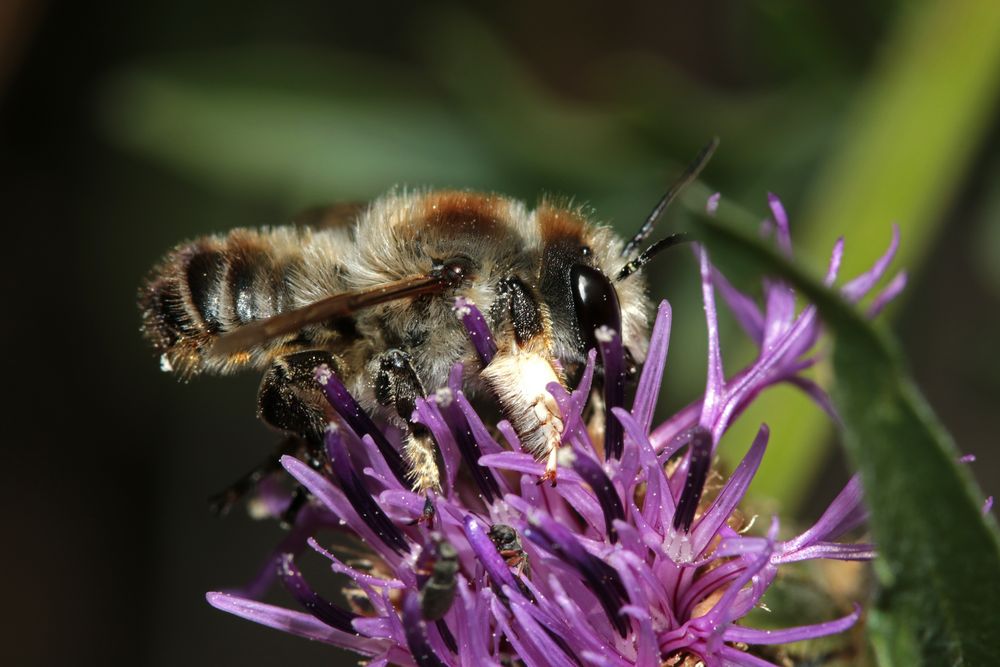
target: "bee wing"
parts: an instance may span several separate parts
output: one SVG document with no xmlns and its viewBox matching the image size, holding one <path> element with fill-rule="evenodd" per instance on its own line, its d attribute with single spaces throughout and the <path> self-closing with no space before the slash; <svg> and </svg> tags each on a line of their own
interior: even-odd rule
<svg viewBox="0 0 1000 667">
<path fill-rule="evenodd" d="M 225 356 L 242 352 L 281 336 L 295 333 L 307 325 L 335 318 L 348 316 L 362 309 L 395 300 L 437 292 L 446 288 L 452 283 L 440 274 L 428 275 L 415 275 L 367 289 L 335 294 L 298 309 L 284 312 L 272 317 L 251 323 L 221 336 L 212 345 L 209 351 L 211 355 Z"/>
</svg>

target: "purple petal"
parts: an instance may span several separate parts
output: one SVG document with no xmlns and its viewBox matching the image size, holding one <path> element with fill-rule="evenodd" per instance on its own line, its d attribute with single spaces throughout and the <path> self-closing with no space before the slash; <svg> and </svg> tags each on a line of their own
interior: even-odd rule
<svg viewBox="0 0 1000 667">
<path fill-rule="evenodd" d="M 677 568 L 666 569 L 660 566 L 666 564 L 653 562 L 653 566 L 633 551 L 622 550 L 614 553 L 615 561 L 624 579 L 626 568 L 635 574 L 635 579 L 625 584 L 634 605 L 647 609 L 657 627 L 674 627 L 678 625 L 677 616 L 670 601 L 673 597 L 672 591 L 677 591 L 677 581 L 671 575 Z M 640 596 L 632 596 L 632 585 L 638 586 L 651 603 L 647 604 L 639 604 Z"/>
<path fill-rule="evenodd" d="M 506 609 L 494 598 L 491 602 L 492 611 L 499 624 L 502 631 L 502 636 L 508 640 L 513 648 L 515 655 L 529 667 L 544 667 L 548 665 L 547 657 L 543 652 L 539 651 L 533 643 L 526 642 L 520 633 L 514 631 L 508 620 L 509 616 Z"/>
<path fill-rule="evenodd" d="M 711 216 L 716 213 L 720 204 L 721 196 L 721 192 L 715 192 L 709 196 L 706 202 L 706 213 Z"/>
<path fill-rule="evenodd" d="M 515 579 L 506 562 L 499 553 L 488 533 L 488 529 L 481 520 L 471 515 L 466 515 L 464 522 L 464 526 L 466 537 L 476 556 L 497 588 L 501 589 L 505 586 L 514 591 L 520 590 Z"/>
<path fill-rule="evenodd" d="M 708 334 L 708 368 L 705 395 L 700 422 L 702 426 L 711 431 L 717 417 L 724 390 L 724 374 L 720 352 L 718 323 L 711 278 L 711 267 L 708 260 L 707 251 L 700 247 L 698 251 L 701 274 L 702 291 Z"/>
<path fill-rule="evenodd" d="M 577 452 L 573 454 L 572 467 L 579 475 L 592 489 L 600 504 L 605 520 L 605 531 L 612 543 L 617 542 L 617 535 L 613 526 L 615 520 L 625 520 L 624 509 L 617 491 L 599 463 L 582 452 Z"/>
<path fill-rule="evenodd" d="M 465 396 L 464 392 L 459 391 L 454 393 L 454 398 L 466 418 L 475 440 L 483 452 L 487 454 L 498 453 L 505 451 L 493 437 L 488 430 L 476 411 Z"/>
<path fill-rule="evenodd" d="M 618 658 L 616 662 L 610 663 L 626 667 L 630 667 L 631 663 L 626 663 L 620 659 L 611 647 L 599 639 L 601 635 L 598 630 L 584 613 L 579 604 L 580 600 L 566 592 L 558 576 L 549 576 L 549 586 L 552 592 L 552 596 L 567 625 L 577 632 L 579 647 L 584 652 L 590 651 L 601 656 L 602 659 L 614 660 Z"/>
<path fill-rule="evenodd" d="M 833 247 L 828 265 L 827 273 L 824 279 L 824 284 L 828 287 L 833 285 L 839 272 L 843 256 L 844 246 L 844 240 L 842 236 L 836 240 Z"/>
<path fill-rule="evenodd" d="M 376 425 L 348 391 L 342 382 L 325 363 L 317 368 L 315 375 L 325 394 L 328 401 L 359 439 L 366 434 L 372 437 L 393 473 L 404 487 L 408 484 L 405 465 L 396 449 L 389 443 L 384 434 Z"/>
<path fill-rule="evenodd" d="M 988 496 L 984 502 L 982 509 L 982 513 L 985 517 L 992 509 L 994 502 L 993 496 Z"/>
<path fill-rule="evenodd" d="M 725 667 L 779 667 L 778 665 L 753 655 L 729 646 L 722 646 L 718 653 L 726 662 L 723 663 Z"/>
<path fill-rule="evenodd" d="M 636 390 L 631 413 L 644 433 L 648 433 L 650 428 L 659 393 L 669 346 L 672 318 L 671 306 L 664 299 L 659 306 L 651 337 L 647 355 Z"/>
<path fill-rule="evenodd" d="M 787 283 L 780 281 L 765 280 L 765 297 L 766 307 L 765 312 L 764 335 L 761 344 L 762 351 L 770 349 L 780 337 L 786 333 L 791 326 L 795 318 L 795 293 Z"/>
<path fill-rule="evenodd" d="M 523 531 L 524 536 L 576 570 L 596 596 L 607 614 L 609 619 L 623 637 L 627 635 L 627 627 L 619 612 L 626 596 L 620 577 L 612 567 L 586 551 L 573 534 L 564 526 L 554 520 L 543 512 L 535 512 L 529 518 L 529 526 Z"/>
<path fill-rule="evenodd" d="M 611 409 L 624 405 L 625 372 L 624 361 L 624 350 L 619 332 L 603 325 L 594 332 L 598 342 L 604 371 L 605 437 L 604 441 L 605 457 L 608 459 L 621 457 L 623 444 L 623 434 L 621 424 L 612 417 Z"/>
<path fill-rule="evenodd" d="M 685 532 L 689 531 L 698 507 L 711 464 L 713 445 L 712 435 L 705 428 L 699 427 L 691 431 L 687 471 L 683 490 L 677 504 L 673 519 L 673 528 Z"/>
<path fill-rule="evenodd" d="M 393 560 L 397 555 L 396 549 L 385 550 L 381 548 L 385 543 L 359 514 L 353 509 L 353 505 L 342 491 L 334 486 L 321 475 L 293 457 L 289 456 L 283 456 L 280 461 L 289 474 L 305 487 L 318 499 L 328 507 L 368 544 L 373 548 L 377 549 L 382 557 Z"/>
<path fill-rule="evenodd" d="M 384 641 L 361 637 L 335 629 L 311 615 L 219 592 L 211 592 L 206 595 L 207 601 L 214 607 L 248 620 L 297 636 L 327 643 L 354 651 L 372 657 L 385 650 L 387 646 Z"/>
<path fill-rule="evenodd" d="M 562 436 L 562 441 L 577 439 L 583 439 L 589 443 L 589 437 L 586 426 L 582 419 L 582 409 L 589 397 L 580 395 L 576 390 L 572 394 L 557 382 L 551 382 L 546 385 L 546 389 L 556 402 L 564 424 L 564 430 Z M 589 448 L 593 450 L 592 443 Z"/>
<path fill-rule="evenodd" d="M 872 289 L 885 273 L 892 261 L 898 248 L 899 242 L 899 228 L 895 223 L 892 227 L 892 238 L 886 252 L 876 262 L 870 270 L 860 275 L 846 284 L 841 291 L 846 299 L 853 302 L 859 300 Z"/>
<path fill-rule="evenodd" d="M 545 472 L 545 463 L 537 461 L 532 454 L 511 452 L 503 452 L 498 454 L 480 456 L 479 464 L 493 468 L 509 470 L 529 475 L 538 478 Z M 569 482 L 578 484 L 583 482 L 576 472 L 571 470 L 559 470 L 559 483 Z"/>
<path fill-rule="evenodd" d="M 637 647 L 636 665 L 656 665 L 661 664 L 658 646 L 649 613 L 646 609 L 631 605 L 627 605 L 622 608 L 622 613 L 636 621 L 637 629 L 635 640 Z"/>
<path fill-rule="evenodd" d="M 479 490 L 487 504 L 491 504 L 502 495 L 496 480 L 490 470 L 479 463 L 482 452 L 475 436 L 465 415 L 455 400 L 449 404 L 441 406 L 441 411 L 457 444 L 463 460 L 470 472 Z M 462 364 L 454 364 L 449 377 L 449 384 L 453 397 L 459 395 L 462 372 Z"/>
<path fill-rule="evenodd" d="M 464 297 L 458 297 L 455 301 L 454 310 L 463 323 L 469 338 L 483 367 L 487 366 L 496 354 L 497 348 L 493 335 L 481 312 L 472 301 Z"/>
<path fill-rule="evenodd" d="M 592 349 L 587 353 L 587 363 L 585 364 L 584 371 L 577 387 L 572 394 L 575 401 L 581 406 L 585 404 L 589 397 L 591 391 L 593 378 L 596 365 L 596 359 L 597 351 Z"/>
<path fill-rule="evenodd" d="M 766 448 L 770 432 L 766 425 L 762 425 L 746 455 L 727 481 L 725 486 L 708 510 L 702 517 L 692 532 L 692 544 L 695 555 L 700 555 L 708 546 L 718 531 L 723 526 L 745 494 L 760 464 Z"/>
<path fill-rule="evenodd" d="M 699 399 L 689 404 L 650 431 L 649 439 L 654 451 L 659 455 L 664 456 L 667 449 L 677 449 L 671 446 L 683 433 L 698 424 L 700 415 L 703 410 L 703 401 Z"/>
<path fill-rule="evenodd" d="M 786 254 L 791 254 L 792 250 L 789 222 L 787 214 L 779 198 L 772 193 L 768 193 L 767 198 L 772 215 L 777 227 L 777 231 L 776 235 L 779 246 Z"/>
<path fill-rule="evenodd" d="M 502 419 L 497 422 L 497 429 L 506 441 L 508 446 L 512 452 L 519 452 L 525 450 L 521 445 L 521 439 L 517 437 L 517 433 L 514 429 L 506 419 Z"/>
<path fill-rule="evenodd" d="M 456 626 L 458 630 L 458 650 L 456 651 L 461 667 L 499 667 L 499 665 L 490 655 L 488 644 L 488 637 L 490 633 L 489 611 L 483 591 L 472 591 L 464 577 L 459 574 L 458 587 L 461 597 L 461 604 L 456 605 Z"/>
<path fill-rule="evenodd" d="M 265 595 L 277 577 L 277 565 L 281 554 L 288 553 L 298 554 L 303 550 L 310 536 L 323 524 L 334 524 L 338 517 L 328 514 L 326 510 L 305 505 L 295 518 L 294 524 L 287 534 L 271 552 L 251 581 L 242 586 L 224 591 L 225 593 L 244 598 L 259 599 Z"/>
<path fill-rule="evenodd" d="M 440 405 L 454 400 L 450 389 L 444 388 L 435 399 L 416 398 L 413 417 L 414 421 L 423 425 L 430 431 L 441 452 L 445 468 L 446 485 L 445 490 L 450 493 L 454 488 L 461 457 L 458 445 L 452 432 L 446 423 L 440 409 Z"/>
<path fill-rule="evenodd" d="M 411 487 L 402 485 L 397 478 L 380 453 L 375 442 L 370 436 L 366 434 L 362 437 L 361 442 L 363 450 L 367 454 L 367 458 L 371 465 L 362 470 L 366 475 L 378 481 L 385 489 L 409 491 Z M 344 435 L 350 433 L 345 430 Z"/>
<path fill-rule="evenodd" d="M 705 203 L 705 214 L 714 215 L 719 209 L 719 202 L 722 198 L 722 192 L 714 192 L 708 196 L 708 199 Z"/>
<path fill-rule="evenodd" d="M 741 642 L 751 644 L 770 645 L 794 642 L 821 637 L 842 632 L 853 626 L 860 616 L 861 610 L 860 606 L 855 603 L 853 612 L 845 617 L 836 620 L 823 623 L 780 630 L 762 630 L 733 625 L 728 627 L 723 633 L 724 641 Z"/>
<path fill-rule="evenodd" d="M 833 420 L 838 423 L 840 422 L 839 417 L 828 394 L 820 386 L 810 379 L 797 375 L 791 375 L 785 381 L 801 390 L 817 404 Z"/>
<path fill-rule="evenodd" d="M 682 619 L 690 616 L 694 607 L 710 594 L 726 586 L 741 573 L 745 566 L 742 560 L 732 560 L 716 567 L 697 578 L 689 589 L 685 591 L 677 607 L 677 613 Z"/>
<path fill-rule="evenodd" d="M 401 554 L 409 550 L 404 535 L 379 506 L 351 466 L 350 457 L 336 428 L 328 428 L 325 437 L 329 462 L 348 500 L 361 519 L 373 528 L 378 536 L 391 548 Z"/>
<path fill-rule="evenodd" d="M 529 603 L 524 600 L 513 600 L 511 604 L 511 610 L 518 622 L 520 636 L 531 641 L 537 648 L 540 653 L 546 656 L 547 660 L 545 664 L 554 667 L 577 667 L 577 663 L 571 661 L 567 655 L 567 648 L 564 641 L 555 641 L 556 637 L 550 628 L 546 628 L 538 624 L 528 608 Z"/>
<path fill-rule="evenodd" d="M 712 276 L 713 283 L 719 290 L 741 328 L 745 331 L 752 341 L 759 346 L 762 344 L 764 327 L 764 317 L 755 301 L 750 297 L 735 288 L 721 272 L 713 269 Z"/>
<path fill-rule="evenodd" d="M 736 376 L 728 387 L 724 397 L 724 403 L 717 412 L 712 428 L 713 436 L 717 442 L 731 422 L 761 390 L 783 377 L 778 371 L 783 360 L 795 358 L 796 351 L 808 343 L 815 329 L 816 311 L 814 307 L 808 307 L 793 325 L 770 349 L 766 350 L 750 368 Z"/>
<path fill-rule="evenodd" d="M 906 272 L 900 272 L 889 283 L 875 298 L 869 307 L 867 313 L 868 318 L 874 318 L 881 312 L 886 305 L 892 301 L 900 294 L 907 284 L 907 276 Z"/>
<path fill-rule="evenodd" d="M 816 542 L 806 547 L 772 557 L 772 563 L 779 564 L 816 559 L 855 560 L 872 560 L 878 555 L 874 544 L 866 543 L 847 544 L 831 542 Z"/>
<path fill-rule="evenodd" d="M 308 543 L 313 550 L 331 561 L 331 569 L 335 572 L 346 575 L 354 581 L 374 588 L 401 589 L 406 587 L 401 580 L 393 578 L 387 579 L 374 576 L 356 569 L 345 564 L 334 554 L 325 549 L 313 538 L 309 538 Z"/>
<path fill-rule="evenodd" d="M 414 660 L 419 667 L 447 667 L 432 647 L 428 637 L 427 625 L 421 616 L 419 596 L 415 592 L 411 592 L 404 598 L 403 607 L 403 622 L 407 643 Z"/>
<path fill-rule="evenodd" d="M 631 415 L 623 410 L 616 410 L 615 415 L 622 423 L 633 442 L 637 444 L 639 451 L 639 458 L 646 473 L 647 488 L 642 514 L 645 521 L 652 525 L 661 524 L 665 526 L 669 524 L 668 517 L 675 516 L 674 498 L 669 491 L 662 467 L 648 439 L 640 432 L 639 427 Z M 629 480 L 620 480 L 624 484 L 632 483 L 625 493 L 631 494 L 638 479 L 633 475 Z M 666 456 L 670 456 L 686 443 L 678 441 Z"/>
<path fill-rule="evenodd" d="M 773 518 L 767 541 L 767 547 L 755 558 L 747 562 L 745 570 L 733 583 L 728 586 L 723 594 L 708 613 L 694 620 L 692 624 L 711 631 L 713 639 L 709 643 L 711 649 L 713 644 L 721 638 L 721 631 L 728 623 L 742 615 L 739 609 L 734 608 L 738 598 L 743 592 L 744 586 L 752 580 L 768 564 L 773 547 L 773 537 L 777 530 L 777 518 Z"/>
<path fill-rule="evenodd" d="M 848 482 L 816 523 L 808 530 L 797 537 L 785 543 L 784 550 L 789 551 L 801 548 L 816 542 L 834 539 L 856 525 L 858 521 L 858 514 L 863 498 L 863 491 L 860 476 L 856 474 Z"/>
<path fill-rule="evenodd" d="M 278 572 L 284 586 L 300 604 L 314 616 L 328 625 L 332 627 L 347 633 L 355 633 L 354 629 L 351 623 L 358 615 L 345 610 L 330 602 L 312 590 L 294 562 L 294 555 L 290 553 L 281 554 L 278 565 Z"/>
</svg>

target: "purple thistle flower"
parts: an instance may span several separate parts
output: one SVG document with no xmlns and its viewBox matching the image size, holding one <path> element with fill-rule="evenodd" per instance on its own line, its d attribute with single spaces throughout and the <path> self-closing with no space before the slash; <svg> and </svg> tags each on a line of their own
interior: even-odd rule
<svg viewBox="0 0 1000 667">
<path fill-rule="evenodd" d="M 669 346 L 672 313 L 668 302 L 661 302 L 631 408 L 625 409 L 623 348 L 614 328 L 599 329 L 582 378 L 574 391 L 550 384 L 564 422 L 558 487 L 537 484 L 546 464 L 523 450 L 505 420 L 490 428 L 462 392 L 462 367 L 456 367 L 447 386 L 418 401 L 412 418 L 432 432 L 444 463 L 441 492 L 425 496 L 410 492 L 391 431 L 382 429 L 363 413 L 328 367 L 316 371 L 331 404 L 348 428 L 331 427 L 327 434 L 329 469 L 316 470 L 289 455 L 282 466 L 314 497 L 256 580 L 240 592 L 208 594 L 211 605 L 270 627 L 353 650 L 375 665 L 459 666 L 515 664 L 568 667 L 680 664 L 687 656 L 708 665 L 769 665 L 746 646 L 780 644 L 842 632 L 858 620 L 861 608 L 833 621 L 781 630 L 758 630 L 738 624 L 758 604 L 783 564 L 811 559 L 866 560 L 874 558 L 874 546 L 836 541 L 866 521 L 859 479 L 853 478 L 814 525 L 795 538 L 779 541 L 777 518 L 762 537 L 747 534 L 737 509 L 765 453 L 769 432 L 765 424 L 720 490 L 705 490 L 718 442 L 735 418 L 766 388 L 784 381 L 798 387 L 833 415 L 825 392 L 800 373 L 818 361 L 812 350 L 821 332 L 815 306 L 796 312 L 794 292 L 779 280 L 765 280 L 763 307 L 733 287 L 711 264 L 706 250 L 697 248 L 709 342 L 705 395 L 654 428 L 653 417 Z M 294 562 L 308 544 L 368 597 L 364 607 L 348 609 L 315 593 Z M 751 365 L 727 378 L 722 363 L 714 292 L 718 290 L 760 352 Z M 312 536 L 322 528 L 354 534 L 370 548 L 375 565 L 368 572 L 353 568 L 322 548 Z M 485 320 L 472 302 L 460 298 L 455 308 L 484 367 L 497 349 Z M 584 417 L 598 354 L 604 367 L 604 440 L 594 446 Z M 867 295 L 885 274 L 899 241 L 895 229 L 890 249 L 870 270 L 845 284 L 840 293 L 853 302 Z M 787 215 L 772 194 L 770 228 L 782 252 L 792 252 Z M 257 601 L 277 577 L 303 609 L 292 610 Z M 872 316 L 902 290 L 906 276 L 899 274 L 870 302 Z M 836 242 L 825 282 L 834 284 L 844 247 Z M 454 556 L 440 576 L 435 559 L 443 550 Z M 442 617 L 424 618 L 427 607 L 447 608 Z M 706 210 L 715 212 L 720 197 L 713 195 Z M 445 595 L 443 607 L 425 596 Z"/>
</svg>

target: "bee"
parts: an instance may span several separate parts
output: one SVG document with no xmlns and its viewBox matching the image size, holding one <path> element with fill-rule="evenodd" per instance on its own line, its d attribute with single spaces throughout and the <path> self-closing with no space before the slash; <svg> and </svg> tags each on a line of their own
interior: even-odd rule
<svg viewBox="0 0 1000 667">
<path fill-rule="evenodd" d="M 619 332 L 627 355 L 638 364 L 645 358 L 652 305 L 640 270 L 659 252 L 684 239 L 676 233 L 640 249 L 660 215 L 685 184 L 696 178 L 718 143 L 713 140 L 659 202 L 628 243 L 580 209 L 544 198 L 534 210 L 514 198 L 466 191 L 392 191 L 364 206 L 339 206 L 312 217 L 310 224 L 236 230 L 179 244 L 155 267 L 140 293 L 143 333 L 160 355 L 162 368 L 185 380 L 203 373 L 228 374 L 247 369 L 263 372 L 257 403 L 259 417 L 266 423 L 321 450 L 326 424 L 337 419 L 314 377 L 314 369 L 325 364 L 338 376 L 366 413 L 403 429 L 402 449 L 412 487 L 423 493 L 440 487 L 435 443 L 429 432 L 411 421 L 416 399 L 445 384 L 453 364 L 463 363 L 468 396 L 493 395 L 514 428 L 524 449 L 546 460 L 545 479 L 556 480 L 556 453 L 564 425 L 557 403 L 545 387 L 553 382 L 567 385 L 567 375 L 585 364 L 588 350 L 596 346 L 595 329 L 605 324 Z M 458 296 L 478 305 L 493 333 L 498 351 L 481 372 L 475 351 L 452 307 Z"/>
</svg>

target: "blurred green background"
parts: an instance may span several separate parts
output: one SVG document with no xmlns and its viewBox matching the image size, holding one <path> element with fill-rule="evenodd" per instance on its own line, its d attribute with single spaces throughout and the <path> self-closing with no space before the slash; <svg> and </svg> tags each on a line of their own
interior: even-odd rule
<svg viewBox="0 0 1000 667">
<path fill-rule="evenodd" d="M 1000 425 L 1000 315 L 1000 121 L 1000 3 L 971 1 L 801 3 L 795 0 L 542 4 L 516 1 L 476 8 L 454 3 L 214 2 L 82 3 L 9 0 L 0 4 L 0 166 L 6 239 L 2 266 L 8 360 L 7 452 L 2 489 L 7 541 L 0 563 L 8 574 L 2 664 L 285 664 L 298 660 L 336 661 L 330 649 L 262 630 L 208 608 L 203 592 L 245 581 L 281 531 L 235 514 L 222 522 L 208 514 L 205 499 L 268 452 L 274 438 L 253 417 L 256 377 L 205 379 L 183 386 L 161 372 L 139 336 L 135 294 L 143 276 L 164 251 L 182 239 L 239 226 L 279 224 L 306 205 L 371 198 L 395 184 L 489 189 L 535 201 L 542 192 L 572 195 L 625 234 L 634 230 L 679 168 L 714 134 L 723 144 L 703 177 L 709 187 L 763 219 L 769 190 L 783 197 L 800 254 L 818 270 L 837 235 L 848 237 L 843 276 L 854 276 L 884 251 L 894 221 L 903 233 L 899 267 L 911 275 L 908 290 L 882 317 L 903 341 L 918 381 L 963 450 L 979 456 L 972 469 L 988 494 L 1000 491 L 1000 456 L 994 444 Z M 723 446 L 723 456 L 741 456 L 761 419 L 772 425 L 773 443 L 752 490 L 760 507 L 807 520 L 829 501 L 848 473 L 823 414 L 791 389 L 778 388 L 745 417 Z M 663 411 L 691 401 L 704 383 L 704 323 L 692 257 L 675 250 L 650 273 L 653 293 L 674 304 L 675 322 Z M 722 350 L 731 373 L 753 352 L 727 317 Z M 687 215 L 680 206 L 661 223 L 661 234 Z"/>
</svg>

